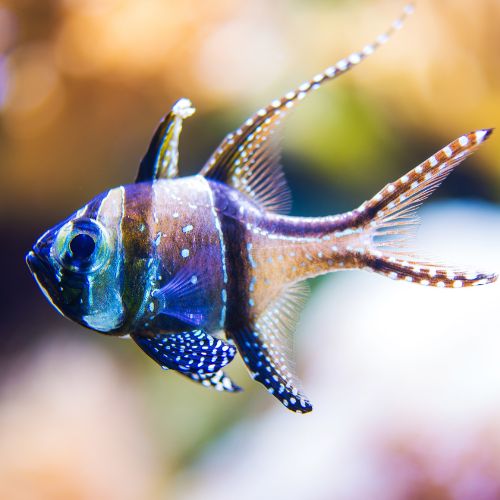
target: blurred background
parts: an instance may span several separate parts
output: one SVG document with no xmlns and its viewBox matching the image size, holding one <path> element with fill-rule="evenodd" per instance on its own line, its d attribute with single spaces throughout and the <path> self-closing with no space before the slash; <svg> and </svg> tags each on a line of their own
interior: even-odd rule
<svg viewBox="0 0 500 500">
<path fill-rule="evenodd" d="M 462 290 L 428 289 L 363 273 L 340 273 L 312 281 L 313 294 L 296 335 L 298 373 L 316 409 L 306 416 L 291 414 L 249 377 L 238 359 L 227 370 L 246 392 L 220 395 L 160 369 L 130 341 L 111 339 L 80 328 L 61 317 L 42 296 L 23 259 L 39 236 L 102 191 L 134 180 L 137 165 L 159 120 L 181 96 L 191 99 L 198 112 L 185 122 L 180 145 L 180 174 L 196 173 L 227 132 L 234 130 L 253 112 L 374 39 L 403 12 L 403 0 L 0 0 L 0 311 L 0 500 L 105 499 L 109 500 L 303 498 L 317 499 L 496 499 L 500 497 L 500 371 L 499 284 Z M 500 124 L 500 3 L 496 0 L 421 0 L 401 31 L 358 68 L 307 98 L 288 121 L 283 146 L 283 165 L 293 193 L 295 215 L 328 215 L 352 209 L 463 133 Z M 500 271 L 500 137 L 496 133 L 480 151 L 458 168 L 422 209 L 421 245 L 448 259 Z"/>
</svg>

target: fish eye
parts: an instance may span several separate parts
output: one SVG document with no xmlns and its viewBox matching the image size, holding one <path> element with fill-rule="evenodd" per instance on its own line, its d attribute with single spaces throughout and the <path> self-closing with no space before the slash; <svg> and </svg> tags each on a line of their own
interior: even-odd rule
<svg viewBox="0 0 500 500">
<path fill-rule="evenodd" d="M 72 253 L 75 258 L 82 259 L 86 259 L 90 257 L 94 252 L 95 248 L 95 242 L 93 238 L 89 235 L 85 233 L 81 233 L 74 236 L 70 243 L 70 248 Z"/>
<path fill-rule="evenodd" d="M 109 234 L 104 226 L 99 222 L 93 219 L 87 218 L 80 218 L 68 222 L 59 230 L 52 250 L 55 257 L 65 269 L 80 274 L 91 274 L 102 268 L 109 261 L 111 245 Z"/>
</svg>

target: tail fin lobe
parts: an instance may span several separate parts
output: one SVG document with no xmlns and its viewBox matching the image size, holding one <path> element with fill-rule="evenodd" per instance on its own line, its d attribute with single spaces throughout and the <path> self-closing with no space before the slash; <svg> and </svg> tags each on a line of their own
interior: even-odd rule
<svg viewBox="0 0 500 500">
<path fill-rule="evenodd" d="M 395 182 L 387 185 L 371 199 L 361 205 L 357 210 L 361 217 L 365 228 L 371 233 L 371 247 L 367 259 L 367 269 L 392 278 L 414 282 L 429 286 L 456 288 L 486 284 L 497 280 L 497 274 L 460 269 L 456 266 L 435 264 L 435 259 L 423 257 L 413 251 L 407 251 L 408 244 L 412 242 L 418 228 L 420 220 L 416 213 L 420 206 L 462 160 L 474 152 L 492 133 L 494 129 L 483 129 L 462 136 L 445 147 Z"/>
</svg>

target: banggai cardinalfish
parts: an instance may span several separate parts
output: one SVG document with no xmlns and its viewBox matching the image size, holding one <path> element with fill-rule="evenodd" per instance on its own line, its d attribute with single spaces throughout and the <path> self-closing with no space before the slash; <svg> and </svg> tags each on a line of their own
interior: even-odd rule
<svg viewBox="0 0 500 500">
<path fill-rule="evenodd" d="M 413 9 L 408 5 L 403 16 L 373 44 L 366 45 L 360 53 L 354 53 L 251 116 L 242 126 L 225 138 L 197 175 L 178 179 L 178 142 L 183 120 L 195 111 L 188 99 L 180 99 L 161 122 L 142 161 L 134 184 L 114 188 L 100 195 L 58 225 L 44 233 L 27 256 L 28 265 L 45 296 L 61 314 L 87 328 L 112 336 L 130 336 L 140 348 L 163 368 L 174 370 L 205 386 L 231 392 L 240 390 L 222 370 L 239 351 L 253 379 L 261 383 L 287 408 L 300 414 L 313 410 L 294 371 L 293 333 L 309 294 L 304 279 L 339 270 L 360 269 L 427 286 L 457 288 L 494 282 L 498 275 L 466 271 L 436 264 L 405 247 L 418 225 L 417 208 L 461 161 L 471 154 L 491 134 L 491 130 L 480 130 L 461 136 L 395 182 L 389 184 L 355 210 L 339 215 L 314 218 L 284 216 L 290 205 L 290 195 L 280 164 L 279 140 L 283 122 L 293 107 L 314 89 L 348 71 L 386 41 Z"/>
</svg>

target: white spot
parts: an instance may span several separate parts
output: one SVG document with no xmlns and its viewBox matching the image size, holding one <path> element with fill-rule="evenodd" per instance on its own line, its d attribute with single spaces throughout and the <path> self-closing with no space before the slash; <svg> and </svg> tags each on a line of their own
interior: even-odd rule
<svg viewBox="0 0 500 500">
<path fill-rule="evenodd" d="M 411 282 L 413 281 L 413 278 L 409 276 L 406 276 L 405 279 L 406 281 Z"/>
<path fill-rule="evenodd" d="M 382 44 L 386 43 L 389 39 L 389 37 L 386 33 L 379 35 L 376 40 L 378 44 L 382 45 Z"/>
<path fill-rule="evenodd" d="M 418 181 L 416 181 L 412 183 L 411 188 L 413 188 L 413 189 L 417 187 L 419 185 Z"/>
<path fill-rule="evenodd" d="M 453 150 L 448 146 L 446 146 L 443 150 L 443 151 L 446 155 L 448 157 L 452 156 L 453 152 Z"/>
<path fill-rule="evenodd" d="M 322 73 L 318 73 L 320 74 L 315 75 L 313 79 L 314 82 L 321 82 L 319 81 L 323 80 L 324 76 Z"/>
<path fill-rule="evenodd" d="M 425 176 L 425 180 L 429 180 L 432 176 L 432 175 L 431 173 L 427 173 Z"/>
<path fill-rule="evenodd" d="M 373 198 L 377 201 L 381 201 L 382 199 L 383 198 L 381 193 L 379 193 Z"/>
<path fill-rule="evenodd" d="M 299 86 L 299 90 L 302 91 L 307 91 L 309 89 L 310 85 L 310 83 L 309 82 L 305 82 Z"/>
<path fill-rule="evenodd" d="M 430 282 L 427 280 L 421 280 L 420 284 L 426 286 L 430 285 Z"/>
<path fill-rule="evenodd" d="M 266 112 L 267 111 L 263 108 L 262 108 L 258 110 L 256 114 L 260 116 L 265 116 Z"/>
<path fill-rule="evenodd" d="M 397 273 L 393 272 L 390 272 L 388 276 L 389 278 L 394 280 L 397 279 L 398 276 Z"/>
<path fill-rule="evenodd" d="M 173 214 L 174 219 L 175 218 L 178 218 L 179 216 L 179 215 L 177 212 Z"/>
<path fill-rule="evenodd" d="M 348 245 L 347 247 L 346 245 L 346 250 L 348 251 L 352 251 L 353 249 L 354 248 L 350 245 Z"/>
<path fill-rule="evenodd" d="M 341 59 L 343 60 L 338 61 L 336 65 L 339 69 L 343 71 L 344 70 L 347 68 L 349 63 L 348 62 L 346 59 Z"/>
<path fill-rule="evenodd" d="M 324 257 L 323 256 L 323 255 L 320 251 L 318 254 L 319 259 L 320 258 Z"/>
<path fill-rule="evenodd" d="M 362 50 L 363 54 L 368 55 L 369 55 L 373 53 L 375 49 L 373 45 L 372 44 L 368 44 L 364 46 Z"/>
<path fill-rule="evenodd" d="M 332 77 L 335 73 L 336 69 L 335 68 L 331 66 L 332 67 L 327 68 L 324 72 L 328 77 Z"/>
<path fill-rule="evenodd" d="M 446 286 L 444 282 L 442 281 L 438 282 L 436 284 L 437 287 L 444 287 Z"/>
<path fill-rule="evenodd" d="M 463 282 L 459 280 L 455 280 L 457 281 L 454 281 L 453 286 L 455 288 L 459 288 L 463 286 Z"/>
<path fill-rule="evenodd" d="M 422 173 L 423 169 L 423 168 L 420 164 L 419 166 L 415 168 L 415 171 L 418 173 Z"/>
<path fill-rule="evenodd" d="M 353 64 L 357 64 L 361 61 L 361 57 L 358 53 L 354 53 L 349 56 L 349 61 Z"/>
<path fill-rule="evenodd" d="M 387 187 L 387 189 L 389 192 L 393 192 L 395 189 L 395 187 L 391 184 L 390 183 Z"/>
<path fill-rule="evenodd" d="M 184 249 L 181 251 L 181 255 L 183 258 L 187 258 L 189 255 L 190 254 L 189 249 Z"/>
<path fill-rule="evenodd" d="M 154 305 L 151 301 L 149 304 L 149 308 L 150 312 L 153 312 L 154 308 Z"/>
<path fill-rule="evenodd" d="M 187 233 L 191 231 L 192 229 L 193 231 L 193 225 L 188 225 L 184 227 L 183 227 L 182 231 L 185 233 Z"/>
<path fill-rule="evenodd" d="M 429 159 L 431 166 L 433 166 L 433 167 L 437 165 L 438 163 L 438 162 L 435 156 L 431 156 Z"/>
<path fill-rule="evenodd" d="M 191 278 L 191 280 L 190 280 L 193 285 L 197 283 L 198 279 L 197 276 L 193 275 Z"/>
<path fill-rule="evenodd" d="M 461 136 L 458 140 L 460 145 L 462 146 L 466 146 L 469 142 L 469 141 L 468 137 L 464 136 Z"/>
<path fill-rule="evenodd" d="M 408 175 L 404 175 L 401 179 L 401 181 L 402 183 L 406 183 L 409 179 Z"/>
<path fill-rule="evenodd" d="M 290 91 L 285 94 L 286 99 L 293 99 L 295 97 L 295 93 L 294 91 Z"/>
<path fill-rule="evenodd" d="M 409 15 L 413 13 L 414 11 L 414 6 L 410 4 L 404 8 L 404 13 L 407 15 Z"/>
<path fill-rule="evenodd" d="M 475 133 L 476 139 L 477 142 L 480 143 L 483 141 L 485 136 L 486 136 L 487 132 L 486 130 L 480 130 Z"/>
<path fill-rule="evenodd" d="M 399 30 L 403 25 L 403 21 L 400 19 L 393 21 L 392 27 L 396 30 Z"/>
<path fill-rule="evenodd" d="M 255 303 L 253 299 L 251 297 L 249 300 L 249 304 L 252 308 L 255 304 Z"/>
</svg>

